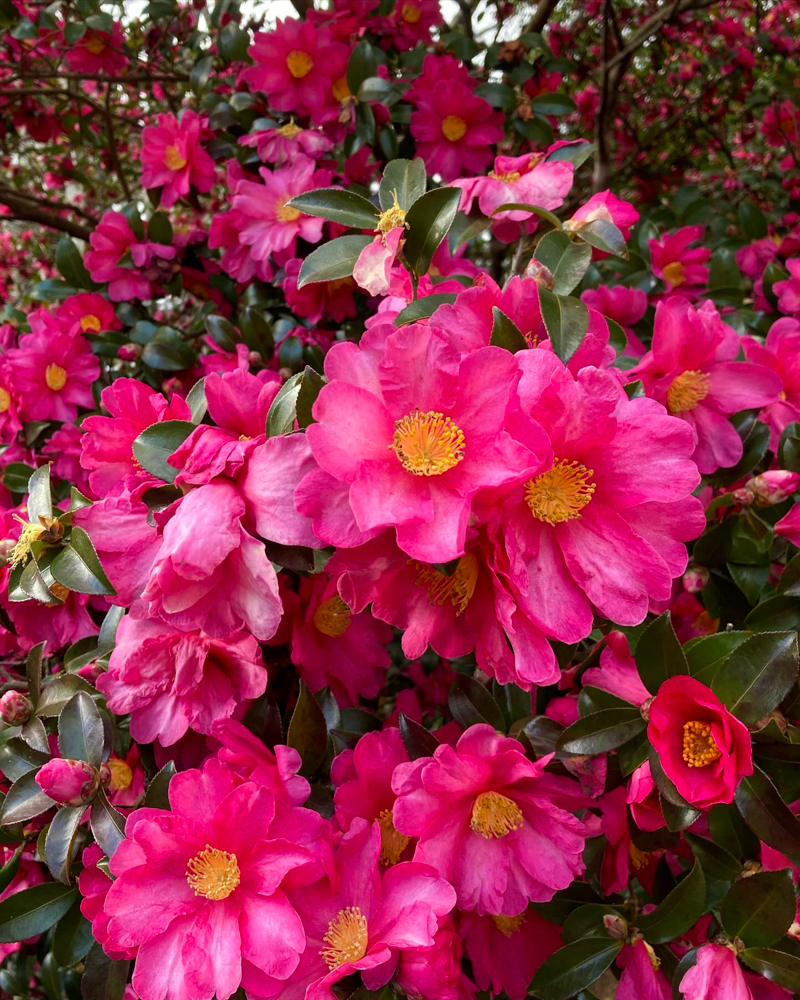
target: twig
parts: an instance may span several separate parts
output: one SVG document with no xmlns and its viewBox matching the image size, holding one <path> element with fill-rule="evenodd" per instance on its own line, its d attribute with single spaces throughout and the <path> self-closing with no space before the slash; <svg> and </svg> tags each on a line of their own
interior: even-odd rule
<svg viewBox="0 0 800 1000">
<path fill-rule="evenodd" d="M 130 201 L 132 197 L 131 192 L 120 161 L 117 150 L 110 105 L 111 93 L 111 84 L 108 84 L 106 94 L 104 110 L 109 149 L 109 152 L 114 170 L 118 177 L 127 201 Z"/>
<path fill-rule="evenodd" d="M 11 209 L 13 216 L 4 216 L 5 220 L 10 218 L 37 223 L 46 227 L 67 233 L 77 238 L 88 241 L 92 231 L 90 227 L 63 217 L 48 209 L 7 191 L 0 191 L 0 203 Z"/>
</svg>

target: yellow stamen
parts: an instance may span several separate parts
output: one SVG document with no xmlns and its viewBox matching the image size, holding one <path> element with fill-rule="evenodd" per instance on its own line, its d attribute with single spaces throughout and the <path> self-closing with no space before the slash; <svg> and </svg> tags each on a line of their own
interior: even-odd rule
<svg viewBox="0 0 800 1000">
<path fill-rule="evenodd" d="M 676 287 L 684 283 L 686 279 L 686 271 L 684 265 L 679 261 L 674 261 L 664 266 L 663 271 L 664 278 L 671 286 Z"/>
<path fill-rule="evenodd" d="M 454 574 L 448 576 L 431 566 L 420 563 L 414 563 L 419 571 L 415 583 L 428 591 L 432 604 L 442 606 L 447 600 L 457 609 L 456 614 L 457 618 L 464 613 L 474 593 L 477 581 L 479 568 L 477 556 L 472 551 L 460 558 Z"/>
<path fill-rule="evenodd" d="M 276 129 L 276 133 L 288 139 L 293 140 L 302 130 L 292 119 L 290 122 Z"/>
<path fill-rule="evenodd" d="M 721 757 L 721 752 L 716 743 L 711 732 L 711 725 L 700 721 L 687 721 L 683 727 L 683 748 L 682 757 L 689 767 L 703 767 L 714 762 Z"/>
<path fill-rule="evenodd" d="M 99 55 L 103 53 L 107 47 L 106 42 L 98 35 L 90 31 L 84 47 L 93 55 Z"/>
<path fill-rule="evenodd" d="M 472 830 L 486 839 L 500 838 L 522 827 L 523 823 L 523 815 L 518 805 L 511 799 L 497 792 L 485 792 L 478 795 L 472 807 L 470 826 Z"/>
<path fill-rule="evenodd" d="M 276 217 L 279 222 L 284 223 L 288 223 L 296 221 L 301 216 L 301 211 L 295 207 L 286 205 L 286 201 L 278 203 L 276 207 Z"/>
<path fill-rule="evenodd" d="M 366 953 L 368 942 L 367 920 L 358 906 L 342 909 L 330 923 L 323 940 L 327 946 L 320 951 L 321 956 L 331 970 L 338 968 L 342 964 L 359 961 Z"/>
<path fill-rule="evenodd" d="M 647 941 L 642 941 L 647 952 L 651 965 L 654 970 L 658 970 L 661 965 L 661 959 L 656 954 L 652 946 Z"/>
<path fill-rule="evenodd" d="M 496 926 L 507 938 L 511 938 L 521 927 L 525 923 L 526 917 L 525 911 L 514 917 L 492 915 L 492 918 Z"/>
<path fill-rule="evenodd" d="M 561 459 L 555 461 L 553 467 L 547 472 L 529 481 L 525 487 L 525 499 L 533 514 L 538 520 L 554 525 L 565 521 L 581 517 L 580 511 L 589 503 L 596 488 L 591 479 L 594 471 L 577 462 Z"/>
<path fill-rule="evenodd" d="M 0 414 L 8 411 L 11 405 L 11 394 L 5 389 L 0 387 Z"/>
<path fill-rule="evenodd" d="M 171 145 L 166 148 L 163 161 L 165 166 L 170 170 L 175 171 L 183 169 L 187 164 L 187 159 L 183 156 L 178 147 L 174 145 Z"/>
<path fill-rule="evenodd" d="M 670 413 L 680 413 L 695 409 L 702 400 L 708 395 L 710 376 L 698 370 L 688 370 L 677 376 L 670 386 L 667 395 L 667 407 Z"/>
<path fill-rule="evenodd" d="M 381 835 L 381 846 L 380 861 L 387 866 L 397 864 L 402 854 L 410 842 L 410 838 L 397 831 L 393 823 L 393 813 L 391 809 L 384 809 L 379 815 L 378 819 Z"/>
<path fill-rule="evenodd" d="M 401 17 L 406 23 L 413 24 L 417 23 L 420 19 L 422 15 L 421 8 L 409 3 L 404 3 L 401 8 Z"/>
<path fill-rule="evenodd" d="M 19 537 L 16 543 L 9 553 L 8 561 L 11 568 L 26 561 L 31 552 L 32 543 L 46 530 L 41 524 L 37 524 L 25 522 L 18 518 L 22 524 L 22 529 Z"/>
<path fill-rule="evenodd" d="M 124 760 L 117 758 L 110 758 L 107 762 L 111 772 L 111 780 L 109 786 L 112 791 L 125 790 L 131 786 L 133 779 L 133 772 L 131 768 Z"/>
<path fill-rule="evenodd" d="M 50 363 L 45 370 L 45 378 L 46 384 L 52 391 L 60 391 L 65 386 L 67 379 L 67 374 L 65 369 L 54 363 Z"/>
<path fill-rule="evenodd" d="M 463 432 L 450 418 L 437 411 L 413 411 L 395 423 L 394 438 L 392 448 L 405 469 L 415 475 L 427 476 L 440 475 L 457 465 L 464 457 L 465 441 Z"/>
<path fill-rule="evenodd" d="M 300 50 L 293 50 L 286 56 L 286 64 L 292 76 L 297 79 L 302 79 L 310 73 L 314 66 L 314 62 L 307 52 Z"/>
<path fill-rule="evenodd" d="M 186 874 L 187 882 L 196 894 L 215 901 L 224 899 L 231 895 L 240 883 L 240 872 L 236 855 L 207 846 L 188 862 Z"/>
<path fill-rule="evenodd" d="M 381 214 L 375 231 L 385 234 L 391 230 L 405 225 L 406 212 L 400 207 L 397 196 L 397 191 L 392 191 L 394 204 L 388 209 Z"/>
<path fill-rule="evenodd" d="M 518 181 L 522 175 L 519 172 L 515 171 L 508 173 L 501 173 L 499 174 L 494 171 L 491 171 L 488 176 L 492 179 L 505 183 L 510 183 Z"/>
<path fill-rule="evenodd" d="M 442 122 L 442 130 L 444 137 L 448 140 L 453 142 L 458 141 L 463 137 L 467 130 L 467 124 L 461 117 L 454 115 L 447 115 Z"/>
<path fill-rule="evenodd" d="M 629 858 L 632 865 L 635 870 L 640 870 L 648 865 L 651 858 L 651 854 L 640 849 L 631 841 L 629 845 Z"/>
<path fill-rule="evenodd" d="M 92 314 L 87 314 L 80 319 L 80 327 L 83 332 L 89 331 L 94 332 L 99 332 L 101 329 L 101 323 L 98 317 Z"/>
<path fill-rule="evenodd" d="M 339 637 L 345 633 L 350 626 L 352 619 L 352 615 L 349 607 L 338 595 L 334 596 L 318 606 L 313 616 L 313 622 L 317 630 L 330 637 Z"/>
<path fill-rule="evenodd" d="M 343 76 L 332 83 L 332 92 L 335 99 L 340 102 L 346 101 L 352 97 L 352 94 L 347 83 L 347 77 Z"/>
</svg>

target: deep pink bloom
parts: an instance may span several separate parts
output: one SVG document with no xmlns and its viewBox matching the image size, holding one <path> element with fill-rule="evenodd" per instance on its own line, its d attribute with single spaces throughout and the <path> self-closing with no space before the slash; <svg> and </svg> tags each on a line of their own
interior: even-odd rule
<svg viewBox="0 0 800 1000">
<path fill-rule="evenodd" d="M 164 420 L 191 420 L 189 406 L 177 394 L 168 402 L 163 395 L 138 380 L 120 377 L 102 391 L 101 403 L 111 417 L 91 416 L 83 421 L 82 455 L 81 461 L 84 468 L 90 470 L 89 481 L 93 491 L 99 496 L 118 495 L 127 490 L 139 495 L 152 486 L 162 483 L 142 468 L 132 451 L 133 442 L 146 427 Z"/>
<path fill-rule="evenodd" d="M 105 213 L 89 239 L 91 249 L 84 254 L 84 262 L 94 282 L 109 282 L 108 293 L 112 301 L 120 302 L 135 298 L 149 300 L 162 278 L 169 279 L 173 272 L 167 263 L 162 275 L 159 265 L 160 261 L 169 262 L 174 260 L 178 251 L 177 247 L 140 240 L 133 232 L 125 215 L 114 210 Z M 120 264 L 129 254 L 134 267 L 125 267 Z"/>
<path fill-rule="evenodd" d="M 396 0 L 388 17 L 379 17 L 373 29 L 382 37 L 382 47 L 386 47 L 390 44 L 399 51 L 413 49 L 418 43 L 429 44 L 431 40 L 431 28 L 443 23 L 439 0 Z M 363 13 L 359 10 L 359 21 L 363 20 Z"/>
<path fill-rule="evenodd" d="M 8 361 L 25 420 L 56 420 L 71 422 L 77 417 L 78 406 L 90 409 L 94 406 L 91 388 L 92 383 L 100 377 L 100 365 L 83 337 L 61 333 L 52 335 L 32 333 L 20 338 L 19 347 L 8 351 Z"/>
<path fill-rule="evenodd" d="M 665 282 L 668 292 L 678 288 L 685 292 L 695 286 L 704 285 L 708 279 L 709 272 L 705 264 L 710 258 L 710 250 L 702 247 L 690 249 L 690 244 L 702 238 L 705 228 L 700 225 L 683 227 L 671 235 L 666 235 L 660 239 L 652 239 L 648 241 L 651 257 L 651 266 L 654 274 Z"/>
<path fill-rule="evenodd" d="M 494 995 L 505 993 L 513 1000 L 522 1000 L 527 995 L 530 982 L 540 965 L 562 945 L 560 929 L 529 908 L 516 916 L 479 915 L 476 910 L 460 914 L 458 922 L 458 931 L 471 964 L 477 986 L 482 991 L 490 991 Z"/>
<path fill-rule="evenodd" d="M 0 719 L 8 725 L 13 726 L 23 725 L 30 717 L 34 707 L 29 698 L 22 691 L 8 690 L 0 698 Z"/>
<path fill-rule="evenodd" d="M 473 95 L 469 86 L 457 80 L 441 80 L 435 88 L 418 99 L 418 109 L 411 114 L 410 130 L 417 143 L 417 152 L 423 159 L 429 174 L 439 173 L 446 183 L 464 173 L 475 174 L 481 172 L 492 159 L 491 145 L 503 141 L 503 113 L 494 111 L 488 102 Z"/>
<path fill-rule="evenodd" d="M 252 782 L 242 783 L 225 765 L 212 758 L 199 770 L 186 770 L 173 777 L 168 791 L 172 812 L 149 808 L 137 810 L 127 819 L 126 836 L 109 862 L 116 879 L 105 897 L 104 909 L 109 918 L 107 948 L 116 951 L 138 948 L 132 986 L 143 1000 L 211 1000 L 212 996 L 227 1000 L 242 984 L 246 990 L 264 978 L 284 980 L 293 972 L 306 945 L 302 922 L 282 891 L 294 870 L 310 865 L 313 872 L 325 821 L 307 809 L 282 809 L 268 790 Z"/>
<path fill-rule="evenodd" d="M 84 849 L 81 860 L 83 868 L 78 879 L 78 886 L 81 896 L 80 910 L 84 917 L 92 923 L 92 935 L 112 959 L 128 959 L 134 957 L 137 949 L 124 949 L 117 951 L 107 948 L 109 915 L 103 909 L 106 896 L 114 881 L 97 865 L 105 856 L 103 850 L 94 842 Z"/>
<path fill-rule="evenodd" d="M 130 748 L 123 759 L 112 753 L 105 765 L 111 773 L 106 789 L 109 801 L 118 808 L 129 807 L 138 803 L 144 794 L 145 788 L 145 773 L 137 744 L 132 742 Z"/>
<path fill-rule="evenodd" d="M 93 292 L 82 292 L 65 299 L 55 312 L 55 316 L 64 331 L 71 334 L 84 333 L 98 333 L 108 330 L 117 330 L 121 328 L 121 324 L 115 314 L 113 306 L 100 294 Z"/>
<path fill-rule="evenodd" d="M 631 379 L 641 378 L 648 394 L 663 403 L 671 413 L 685 421 L 694 429 L 697 442 L 693 457 L 702 474 L 710 474 L 720 467 L 734 466 L 743 455 L 742 439 L 726 417 L 740 410 L 776 403 L 782 388 L 780 376 L 762 365 L 735 360 L 741 347 L 740 338 L 732 328 L 723 322 L 713 303 L 707 301 L 697 310 L 683 297 L 675 296 L 657 305 L 652 348 L 629 374 Z"/>
<path fill-rule="evenodd" d="M 292 163 L 299 153 L 317 161 L 334 148 L 334 143 L 322 132 L 316 129 L 303 129 L 292 121 L 282 126 L 254 132 L 240 138 L 238 143 L 247 147 L 256 148 L 259 156 L 263 162 L 282 166 Z"/>
<path fill-rule="evenodd" d="M 36 774 L 35 780 L 43 792 L 55 802 L 71 806 L 77 806 L 90 802 L 99 789 L 99 774 L 92 765 L 83 761 L 55 757 L 43 765 Z"/>
<path fill-rule="evenodd" d="M 318 324 L 323 318 L 332 320 L 336 324 L 340 324 L 346 319 L 354 318 L 358 313 L 354 296 L 355 283 L 352 278 L 345 278 L 327 282 L 314 282 L 306 285 L 299 291 L 297 287 L 298 279 L 302 263 L 300 259 L 294 258 L 286 262 L 284 269 L 286 276 L 282 285 L 287 304 L 295 315 L 308 319 L 311 324 Z"/>
<path fill-rule="evenodd" d="M 791 542 L 793 545 L 800 546 L 800 505 L 795 504 L 784 517 L 775 524 L 774 529 L 777 534 Z"/>
<path fill-rule="evenodd" d="M 172 114 L 158 114 L 157 123 L 146 126 L 142 133 L 142 146 L 140 156 L 142 167 L 141 183 L 146 188 L 162 187 L 161 204 L 169 209 L 180 198 L 186 197 L 192 187 L 199 192 L 207 192 L 214 186 L 216 171 L 214 161 L 200 144 L 206 127 L 198 113 L 187 107 L 178 119 Z"/>
<path fill-rule="evenodd" d="M 592 222 L 599 220 L 612 223 L 621 231 L 626 243 L 630 236 L 630 230 L 639 220 L 639 214 L 629 202 L 620 199 L 608 189 L 595 194 L 575 212 L 571 218 L 564 226 L 566 230 L 579 233 L 582 227 Z"/>
<path fill-rule="evenodd" d="M 743 247 L 735 253 L 735 261 L 744 275 L 754 281 L 761 277 L 767 264 L 778 256 L 779 248 L 779 242 L 770 236 L 767 236 Z"/>
<path fill-rule="evenodd" d="M 509 203 L 527 203 L 551 210 L 562 204 L 572 185 L 574 168 L 572 164 L 565 161 L 544 162 L 543 154 L 528 153 L 517 157 L 499 156 L 494 160 L 494 168 L 487 176 L 462 178 L 453 181 L 451 186 L 462 188 L 461 210 L 469 214 L 476 199 L 481 212 L 489 218 L 523 221 L 533 217 L 533 213 L 520 210 L 502 212 L 497 215 L 492 215 L 501 205 Z"/>
<path fill-rule="evenodd" d="M 453 55 L 428 53 L 423 60 L 422 72 L 411 81 L 411 86 L 404 92 L 404 100 L 418 107 L 427 101 L 440 84 L 454 81 L 463 84 L 469 89 L 474 89 L 476 82 L 465 65 Z"/>
<path fill-rule="evenodd" d="M 659 793 L 652 776 L 650 762 L 646 759 L 632 774 L 629 781 L 627 800 L 635 823 L 641 830 L 651 831 L 663 828 L 666 824 L 661 808 Z"/>
<path fill-rule="evenodd" d="M 789 275 L 787 279 L 774 283 L 773 290 L 778 297 L 778 308 L 785 314 L 800 318 L 800 257 L 787 261 L 786 265 Z"/>
<path fill-rule="evenodd" d="M 601 285 L 593 289 L 587 289 L 580 294 L 586 305 L 622 326 L 627 336 L 627 345 L 624 354 L 635 357 L 641 357 L 645 352 L 645 347 L 631 328 L 642 319 L 647 309 L 647 294 L 642 290 L 622 285 L 610 286 Z"/>
<path fill-rule="evenodd" d="M 56 603 L 55 593 L 53 605 L 45 606 L 36 601 L 10 602 L 4 605 L 16 628 L 19 650 L 26 652 L 39 642 L 46 641 L 48 650 L 54 652 L 81 639 L 98 633 L 98 629 L 87 610 L 88 596 L 70 590 L 62 603 Z"/>
<path fill-rule="evenodd" d="M 115 76 L 123 72 L 129 61 L 124 49 L 125 40 L 121 22 L 114 20 L 111 34 L 105 31 L 88 28 L 80 39 L 66 51 L 65 59 L 71 69 L 77 73 L 96 74 Z"/>
<path fill-rule="evenodd" d="M 772 103 L 765 109 L 761 129 L 770 145 L 778 148 L 794 146 L 800 139 L 800 110 L 788 99 L 777 105 Z"/>
<path fill-rule="evenodd" d="M 786 317 L 777 320 L 770 328 L 764 345 L 752 337 L 740 338 L 747 359 L 772 370 L 778 374 L 782 381 L 782 388 L 778 400 L 762 408 L 758 417 L 771 428 L 770 448 L 776 454 L 781 433 L 789 423 L 800 420 L 800 321 Z"/>
<path fill-rule="evenodd" d="M 430 947 L 403 950 L 400 954 L 394 981 L 400 991 L 410 997 L 424 997 L 428 1000 L 474 1000 L 477 991 L 475 985 L 463 972 L 461 964 L 463 949 L 452 918 L 446 918 L 440 925 L 434 936 L 434 944 Z"/>
<path fill-rule="evenodd" d="M 734 951 L 726 946 L 714 944 L 705 944 L 698 950 L 696 963 L 686 972 L 678 985 L 679 990 L 685 1000 L 754 1000 Z"/>
<path fill-rule="evenodd" d="M 52 463 L 52 470 L 59 479 L 74 485 L 85 493 L 89 492 L 87 474 L 81 464 L 81 445 L 83 433 L 79 427 L 71 423 L 64 423 L 60 428 L 50 435 L 45 444 L 41 447 L 41 451 Z"/>
<path fill-rule="evenodd" d="M 566 887 L 583 869 L 584 826 L 568 810 L 588 804 L 572 780 L 544 773 L 550 755 L 531 763 L 522 753 L 518 741 L 498 735 L 490 725 L 474 725 L 461 736 L 455 748 L 440 745 L 435 755 L 397 766 L 392 784 L 398 796 L 394 806 L 394 826 L 402 835 L 419 837 L 414 859 L 431 865 L 457 889 L 459 908 L 497 915 L 516 916 L 525 910 L 529 901 L 548 901 L 558 889 Z"/>
<path fill-rule="evenodd" d="M 600 872 L 601 890 L 607 895 L 625 891 L 633 875 L 651 895 L 657 860 L 663 852 L 647 853 L 635 849 L 630 833 L 625 787 L 617 787 L 599 798 L 595 804 L 600 813 L 599 817 L 592 815 L 585 818 L 588 838 L 603 834 L 605 841 Z"/>
<path fill-rule="evenodd" d="M 701 808 L 732 802 L 740 779 L 753 773 L 751 738 L 746 726 L 733 715 L 709 688 L 690 676 L 679 675 L 670 678 L 662 684 L 650 707 L 648 736 L 659 757 L 662 767 L 681 795 L 691 804 Z"/>
<path fill-rule="evenodd" d="M 625 701 L 638 706 L 650 698 L 650 693 L 640 679 L 635 661 L 629 650 L 628 641 L 625 635 L 614 629 L 605 637 L 605 648 L 601 651 L 599 666 L 590 668 L 583 673 L 581 680 L 582 686 L 592 686 L 612 694 Z"/>
<path fill-rule="evenodd" d="M 158 621 L 137 621 L 125 616 L 118 627 L 116 645 L 111 655 L 108 671 L 98 677 L 97 686 L 106 696 L 110 710 L 119 715 L 131 714 L 130 727 L 132 738 L 141 743 L 160 742 L 163 747 L 174 744 L 190 729 L 210 735 L 214 720 L 228 718 L 242 706 L 264 693 L 268 677 L 258 644 L 253 637 L 244 633 L 236 633 L 224 639 L 213 638 L 198 630 L 183 632 Z"/>
<path fill-rule="evenodd" d="M 660 961 L 651 948 L 643 939 L 638 939 L 632 944 L 626 944 L 616 959 L 617 966 L 623 969 L 615 995 L 615 1000 L 671 1000 L 672 994 L 671 984 L 659 967 Z"/>
<path fill-rule="evenodd" d="M 241 723 L 232 718 L 215 720 L 212 727 L 212 736 L 222 744 L 216 754 L 232 771 L 244 779 L 269 789 L 277 800 L 288 805 L 301 806 L 308 798 L 310 791 L 309 781 L 297 773 L 302 765 L 302 759 L 296 749 L 277 743 L 272 751 Z"/>
</svg>

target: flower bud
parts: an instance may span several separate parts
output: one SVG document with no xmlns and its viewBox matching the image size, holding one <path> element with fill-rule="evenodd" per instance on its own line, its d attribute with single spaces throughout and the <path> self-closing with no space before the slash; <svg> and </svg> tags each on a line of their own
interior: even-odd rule
<svg viewBox="0 0 800 1000">
<path fill-rule="evenodd" d="M 120 346 L 118 349 L 117 355 L 120 360 L 127 361 L 135 361 L 142 355 L 142 349 L 140 345 L 133 343 L 127 343 Z"/>
<path fill-rule="evenodd" d="M 708 582 L 710 578 L 710 572 L 706 567 L 694 564 L 687 567 L 682 579 L 684 590 L 691 594 L 699 593 Z"/>
<path fill-rule="evenodd" d="M 76 806 L 88 803 L 95 797 L 100 786 L 99 774 L 90 764 L 82 761 L 59 758 L 54 758 L 44 765 L 39 771 L 35 779 L 43 792 L 56 802 L 67 805 Z"/>
<path fill-rule="evenodd" d="M 606 930 L 610 937 L 617 940 L 625 940 L 628 934 L 628 925 L 624 918 L 616 914 L 605 914 L 603 917 L 603 923 Z"/>
<path fill-rule="evenodd" d="M 19 691 L 9 690 L 0 699 L 0 719 L 10 725 L 22 725 L 29 719 L 33 707 L 31 702 L 26 695 Z"/>
<path fill-rule="evenodd" d="M 538 286 L 551 290 L 554 288 L 554 278 L 552 272 L 543 264 L 533 257 L 525 269 L 525 277 L 533 279 Z"/>
<path fill-rule="evenodd" d="M 784 470 L 770 470 L 752 478 L 746 484 L 744 488 L 753 495 L 755 503 L 759 506 L 769 506 L 776 505 L 784 501 L 796 491 L 800 482 L 800 474 Z"/>
</svg>

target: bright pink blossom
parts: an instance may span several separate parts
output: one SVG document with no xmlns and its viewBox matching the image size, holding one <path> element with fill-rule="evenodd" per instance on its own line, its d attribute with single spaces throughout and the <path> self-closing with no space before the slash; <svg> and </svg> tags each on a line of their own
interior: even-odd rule
<svg viewBox="0 0 800 1000">
<path fill-rule="evenodd" d="M 353 278 L 345 278 L 332 281 L 313 282 L 298 290 L 298 278 L 302 263 L 301 259 L 294 258 L 286 262 L 284 269 L 286 274 L 282 287 L 288 305 L 295 315 L 309 320 L 310 324 L 318 324 L 322 319 L 331 320 L 336 324 L 340 324 L 346 319 L 356 318 L 357 312 L 354 294 L 355 284 Z"/>
<path fill-rule="evenodd" d="M 708 279 L 709 272 L 705 264 L 709 260 L 710 250 L 702 247 L 690 249 L 690 244 L 702 238 L 704 230 L 702 225 L 683 227 L 671 235 L 667 234 L 660 239 L 652 239 L 648 241 L 651 257 L 651 266 L 654 274 L 665 282 L 668 292 L 680 287 L 682 294 L 706 283 Z"/>
<path fill-rule="evenodd" d="M 659 793 L 652 776 L 650 762 L 646 759 L 632 774 L 629 781 L 627 800 L 635 823 L 642 831 L 653 831 L 663 828 L 666 824 L 661 808 Z"/>
<path fill-rule="evenodd" d="M 392 268 L 403 241 L 405 230 L 403 226 L 398 226 L 385 233 L 379 233 L 371 243 L 361 251 L 353 270 L 353 280 L 371 296 L 385 295 L 389 293 Z"/>
<path fill-rule="evenodd" d="M 84 761 L 54 757 L 43 765 L 36 774 L 35 780 L 41 790 L 55 802 L 71 806 L 86 804 L 93 799 L 99 789 L 99 776 L 97 770 L 90 764 Z"/>
<path fill-rule="evenodd" d="M 283 166 L 292 163 L 299 153 L 317 161 L 334 148 L 334 143 L 318 129 L 303 129 L 292 121 L 282 126 L 254 132 L 239 139 L 239 144 L 256 149 L 262 162 Z"/>
<path fill-rule="evenodd" d="M 71 334 L 84 333 L 98 333 L 108 330 L 117 330 L 121 328 L 121 324 L 115 314 L 113 306 L 100 294 L 93 292 L 82 292 L 65 299 L 55 312 L 55 316 L 64 331 Z"/>
<path fill-rule="evenodd" d="M 639 213 L 630 203 L 620 199 L 608 189 L 595 194 L 577 210 L 564 226 L 568 231 L 579 232 L 584 226 L 597 221 L 611 223 L 619 229 L 627 243 L 630 237 L 630 230 L 639 220 Z"/>
<path fill-rule="evenodd" d="M 734 951 L 726 946 L 714 944 L 705 944 L 698 950 L 696 963 L 684 974 L 677 988 L 685 1000 L 754 1000 Z"/>
<path fill-rule="evenodd" d="M 800 257 L 785 262 L 789 274 L 788 278 L 774 283 L 773 290 L 778 297 L 778 307 L 780 311 L 787 315 L 800 319 Z"/>
<path fill-rule="evenodd" d="M 627 346 L 622 353 L 634 357 L 641 357 L 645 352 L 645 347 L 631 328 L 642 319 L 647 309 L 647 294 L 642 290 L 622 285 L 610 286 L 601 285 L 596 288 L 584 290 L 580 296 L 586 305 L 622 326 L 627 336 Z"/>
<path fill-rule="evenodd" d="M 494 168 L 487 176 L 464 178 L 452 181 L 451 186 L 462 188 L 461 210 L 469 214 L 476 199 L 481 212 L 488 217 L 521 221 L 532 218 L 532 213 L 521 210 L 507 211 L 492 215 L 501 205 L 509 203 L 527 203 L 551 210 L 559 207 L 571 188 L 573 179 L 573 165 L 565 161 L 545 162 L 542 154 L 527 153 L 517 157 L 499 156 L 494 160 Z"/>
<path fill-rule="evenodd" d="M 215 720 L 212 727 L 212 736 L 222 744 L 216 754 L 231 770 L 245 780 L 253 782 L 270 790 L 277 800 L 288 805 L 301 806 L 308 798 L 310 791 L 309 781 L 297 773 L 302 765 L 300 754 L 294 748 L 277 743 L 271 751 L 263 741 L 255 736 L 241 723 L 232 718 Z"/>
<path fill-rule="evenodd" d="M 114 21 L 111 33 L 88 27 L 80 39 L 66 51 L 65 58 L 70 68 L 77 73 L 86 74 L 97 74 L 113 76 L 121 74 L 130 62 L 124 50 L 125 39 L 121 22 Z"/>
<path fill-rule="evenodd" d="M 463 952 L 460 939 L 451 918 L 446 918 L 440 925 L 434 936 L 434 944 L 427 948 L 406 949 L 400 953 L 397 970 L 394 977 L 394 982 L 400 991 L 409 997 L 424 997 L 428 1000 L 474 1000 L 477 991 L 475 985 L 463 972 L 461 963 Z"/>
<path fill-rule="evenodd" d="M 146 188 L 162 187 L 161 204 L 169 209 L 179 199 L 187 196 L 192 188 L 201 193 L 209 191 L 214 186 L 216 170 L 214 162 L 200 143 L 206 126 L 195 110 L 186 107 L 178 119 L 172 114 L 158 114 L 157 123 L 146 126 L 142 134 L 142 147 L 140 155 L 142 170 L 141 183 Z"/>
<path fill-rule="evenodd" d="M 128 959 L 134 957 L 137 949 L 123 949 L 116 951 L 107 947 L 109 916 L 104 909 L 105 898 L 113 883 L 111 877 L 97 865 L 106 855 L 96 843 L 92 843 L 84 849 L 82 859 L 83 868 L 78 879 L 78 887 L 81 895 L 80 910 L 84 917 L 91 922 L 93 935 L 95 939 L 112 959 Z"/>
<path fill-rule="evenodd" d="M 49 436 L 45 444 L 41 447 L 41 451 L 52 463 L 52 471 L 59 479 L 72 484 L 85 493 L 90 492 L 88 485 L 88 477 L 81 464 L 81 444 L 84 432 L 76 425 L 71 423 L 66 423 Z"/>
<path fill-rule="evenodd" d="M 84 262 L 93 280 L 99 282 L 108 282 L 108 294 L 112 301 L 121 302 L 130 299 L 150 299 L 154 293 L 154 284 L 157 288 L 164 279 L 169 280 L 173 272 L 168 262 L 173 261 L 178 251 L 177 247 L 147 241 L 136 236 L 124 214 L 116 211 L 109 211 L 104 214 L 99 224 L 91 234 L 89 240 L 91 249 L 84 254 Z M 134 267 L 122 266 L 123 259 L 129 255 Z"/>
<path fill-rule="evenodd" d="M 8 352 L 8 362 L 25 419 L 72 421 L 77 417 L 78 407 L 93 408 L 91 385 L 100 375 L 100 365 L 84 338 L 61 333 L 52 335 L 32 333 L 20 338 L 19 347 Z"/>
<path fill-rule="evenodd" d="M 591 686 L 610 693 L 623 700 L 639 706 L 650 697 L 650 693 L 641 681 L 635 661 L 629 650 L 628 640 L 621 631 L 613 630 L 605 636 L 605 645 L 600 654 L 599 666 L 589 668 L 582 674 L 581 681 L 582 686 Z"/>
<path fill-rule="evenodd" d="M 776 455 L 781 434 L 788 424 L 800 419 L 800 321 L 786 317 L 777 320 L 770 328 L 764 345 L 752 337 L 741 337 L 742 346 L 748 360 L 772 370 L 782 378 L 782 389 L 777 400 L 761 409 L 759 419 L 771 428 L 770 448 Z"/>
<path fill-rule="evenodd" d="M 660 961 L 651 948 L 643 939 L 638 939 L 634 943 L 625 945 L 617 957 L 616 964 L 623 969 L 615 995 L 615 1000 L 671 1000 L 672 990 L 670 982 L 659 967 Z"/>
</svg>

